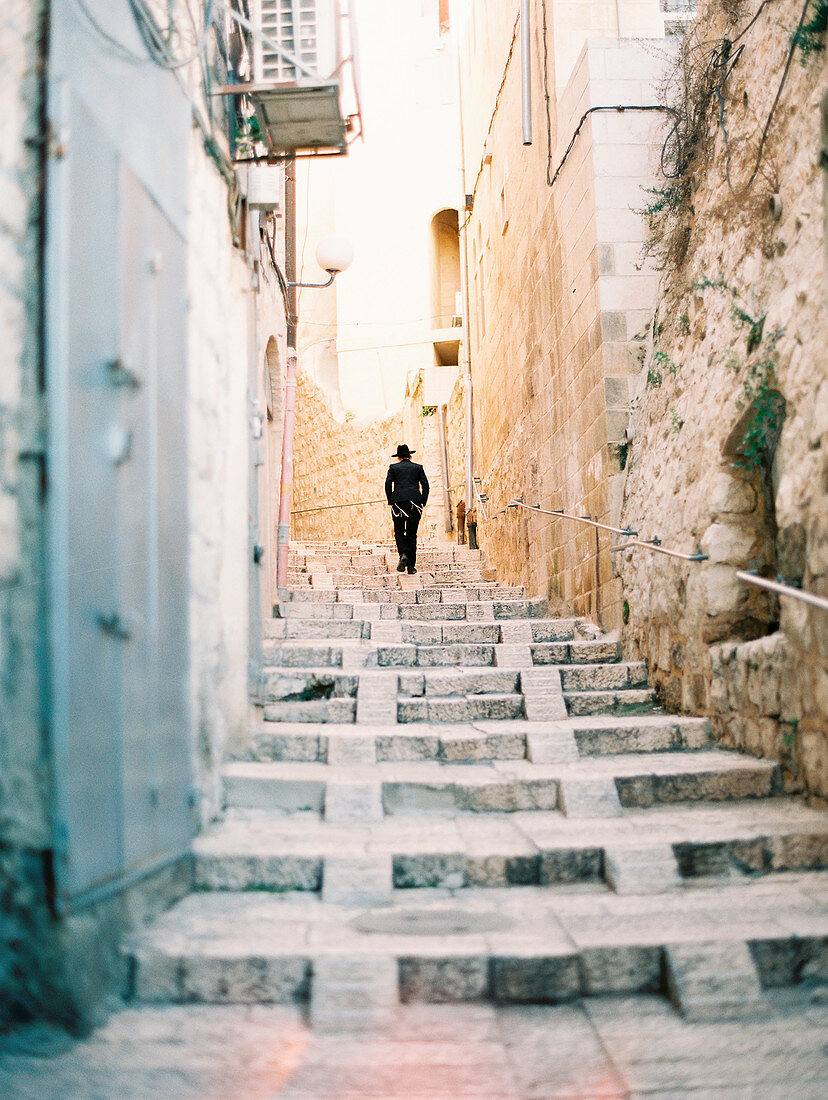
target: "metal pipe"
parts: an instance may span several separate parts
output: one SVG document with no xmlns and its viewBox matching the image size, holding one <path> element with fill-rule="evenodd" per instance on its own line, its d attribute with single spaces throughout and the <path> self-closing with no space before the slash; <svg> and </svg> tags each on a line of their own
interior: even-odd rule
<svg viewBox="0 0 828 1100">
<path fill-rule="evenodd" d="M 445 515 L 445 531 L 451 533 L 454 529 L 450 497 L 447 443 L 446 404 L 441 404 L 437 413 L 440 444 L 440 451 Z"/>
<path fill-rule="evenodd" d="M 623 0 L 615 0 L 616 17 L 617 27 L 617 35 L 619 39 L 625 37 L 625 26 L 623 16 Z"/>
<path fill-rule="evenodd" d="M 287 359 L 284 428 L 283 434 L 280 491 L 280 501 L 277 531 L 277 588 L 280 599 L 287 584 L 289 541 L 289 531 L 292 495 L 293 471 L 293 449 L 296 402 L 297 372 L 298 360 L 295 348 L 289 347 Z"/>
<path fill-rule="evenodd" d="M 460 143 L 460 179 L 461 199 L 459 210 L 463 215 L 459 222 L 461 261 L 461 288 L 463 303 L 462 332 L 463 366 L 465 389 L 464 395 L 466 438 L 465 481 L 465 499 L 467 514 L 473 507 L 474 498 L 473 407 L 473 396 L 470 343 L 470 304 L 467 224 L 472 212 L 466 205 L 465 140 L 460 53 L 458 47 L 457 66 L 457 82 Z"/>
<path fill-rule="evenodd" d="M 796 599 L 823 610 L 828 610 L 828 599 L 793 587 L 779 582 L 775 582 L 745 571 L 737 571 L 736 575 L 741 581 L 761 587 L 779 594 Z"/>
<path fill-rule="evenodd" d="M 288 351 L 286 369 L 286 386 L 283 428 L 279 513 L 277 529 L 277 594 L 280 598 L 287 583 L 290 515 L 291 509 L 293 477 L 293 450 L 296 402 L 296 378 L 298 366 L 297 352 L 298 306 L 297 290 L 295 285 L 297 265 L 296 178 L 296 160 L 292 158 L 286 163 L 285 184 L 285 275 L 288 282 L 287 297 L 287 337 Z"/>
<path fill-rule="evenodd" d="M 520 9 L 521 61 L 522 119 L 522 141 L 524 146 L 532 145 L 532 136 L 531 67 L 531 40 L 530 7 L 531 0 L 521 0 Z"/>
</svg>

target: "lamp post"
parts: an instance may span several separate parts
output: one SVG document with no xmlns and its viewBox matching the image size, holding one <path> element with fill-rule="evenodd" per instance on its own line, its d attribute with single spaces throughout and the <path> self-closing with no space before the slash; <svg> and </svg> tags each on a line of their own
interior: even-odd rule
<svg viewBox="0 0 828 1100">
<path fill-rule="evenodd" d="M 290 290 L 291 315 L 288 319 L 288 346 L 279 512 L 277 531 L 277 590 L 280 600 L 287 582 L 289 543 L 289 527 L 292 499 L 293 455 L 298 357 L 295 345 L 298 325 L 298 310 L 296 288 L 324 288 L 330 286 L 338 274 L 348 268 L 353 261 L 353 248 L 348 240 L 338 234 L 331 234 L 322 239 L 317 246 L 316 257 L 318 264 L 330 276 L 325 282 L 309 283 L 286 279 Z M 288 276 L 295 275 L 295 251 L 287 268 Z M 292 241 L 295 248 L 295 222 Z"/>
</svg>

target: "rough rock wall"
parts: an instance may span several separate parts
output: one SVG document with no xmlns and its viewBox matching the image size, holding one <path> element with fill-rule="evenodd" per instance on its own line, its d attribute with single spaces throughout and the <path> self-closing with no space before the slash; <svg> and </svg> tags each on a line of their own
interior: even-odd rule
<svg viewBox="0 0 828 1100">
<path fill-rule="evenodd" d="M 665 546 L 691 553 L 699 546 L 709 560 L 690 565 L 640 550 L 625 551 L 615 566 L 623 576 L 627 653 L 647 658 L 657 686 L 669 708 L 710 713 L 722 742 L 786 762 L 788 783 L 828 797 L 828 614 L 783 597 L 779 600 L 737 580 L 736 569 L 752 569 L 822 595 L 828 594 L 828 366 L 823 229 L 824 166 L 820 167 L 820 102 L 827 88 L 824 53 L 795 56 L 760 156 L 759 140 L 779 85 L 802 4 L 781 0 L 763 11 L 744 37 L 745 53 L 731 71 L 725 97 L 732 191 L 725 172 L 728 154 L 714 104 L 708 112 L 702 149 L 691 166 L 692 179 L 667 258 L 649 355 L 642 372 L 627 471 L 623 519 L 645 538 L 660 537 Z M 760 6 L 754 1 L 737 14 L 735 25 L 718 0 L 703 10 L 698 35 L 709 44 L 735 38 Z"/>
<path fill-rule="evenodd" d="M 40 121 L 41 99 L 41 22 L 44 4 L 37 0 L 9 0 L 0 19 L 0 57 L 2 61 L 0 148 L 0 353 L 0 1030 L 9 1020 L 37 1012 L 53 997 L 61 980 L 59 968 L 46 962 L 51 931 L 45 899 L 47 865 L 42 855 L 50 846 L 47 811 L 48 769 L 43 746 L 43 719 L 39 705 L 42 685 L 38 639 L 42 638 L 41 542 L 43 517 L 38 462 L 21 458 L 23 452 L 34 456 L 41 448 L 39 374 L 40 344 L 38 326 L 40 295 L 38 254 L 41 205 Z"/>
<path fill-rule="evenodd" d="M 334 419 L 323 394 L 310 378 L 300 372 L 298 379 L 294 449 L 294 475 L 291 538 L 314 540 L 341 539 L 385 539 L 393 537 L 389 510 L 384 501 L 384 481 L 392 453 L 403 439 L 401 414 L 361 425 L 348 421 L 340 423 Z M 382 501 L 357 507 L 339 507 L 362 501 Z"/>
</svg>

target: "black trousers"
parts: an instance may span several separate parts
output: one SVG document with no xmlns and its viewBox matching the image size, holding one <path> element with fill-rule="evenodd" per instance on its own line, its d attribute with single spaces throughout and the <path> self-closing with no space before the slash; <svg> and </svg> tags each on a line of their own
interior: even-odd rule
<svg viewBox="0 0 828 1100">
<path fill-rule="evenodd" d="M 392 517 L 396 544 L 400 556 L 405 555 L 407 568 L 411 570 L 415 567 L 417 547 L 416 540 L 418 526 L 420 522 L 422 507 L 411 502 L 405 502 L 392 505 Z"/>
</svg>

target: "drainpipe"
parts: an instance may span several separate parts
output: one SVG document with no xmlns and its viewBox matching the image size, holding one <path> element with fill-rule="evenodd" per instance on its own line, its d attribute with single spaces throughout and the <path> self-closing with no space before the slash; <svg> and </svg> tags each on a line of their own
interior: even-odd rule
<svg viewBox="0 0 828 1100">
<path fill-rule="evenodd" d="M 617 28 L 617 34 L 619 39 L 625 37 L 625 28 L 623 16 L 623 0 L 615 0 Z"/>
<path fill-rule="evenodd" d="M 297 374 L 297 354 L 294 348 L 289 347 L 287 358 L 284 428 L 283 434 L 279 512 L 277 532 L 277 587 L 280 600 L 287 585 L 290 516 L 292 500 L 294 427 L 295 421 Z"/>
<path fill-rule="evenodd" d="M 458 107 L 460 138 L 460 181 L 461 197 L 459 226 L 460 230 L 461 268 L 461 288 L 463 304 L 462 330 L 463 368 L 465 387 L 466 459 L 465 464 L 465 502 L 467 514 L 474 506 L 474 450 L 473 402 L 469 323 L 470 309 L 467 220 L 471 215 L 471 209 L 467 208 L 465 158 L 465 149 L 460 52 L 458 42 L 457 73 Z"/>
<path fill-rule="evenodd" d="M 522 140 L 524 146 L 531 145 L 533 140 L 532 132 L 531 101 L 531 39 L 530 6 L 531 0 L 521 0 L 520 9 L 521 70 L 522 116 Z M 616 0 L 616 4 L 620 4 L 620 0 Z"/>
<path fill-rule="evenodd" d="M 298 288 L 291 284 L 296 282 L 297 257 L 296 252 L 297 237 L 296 226 L 296 160 L 292 158 L 286 162 L 285 187 L 285 273 L 288 284 L 287 337 L 288 346 L 280 489 L 279 513 L 277 531 L 277 595 L 280 600 L 287 585 L 290 516 L 292 499 L 293 465 L 293 451 L 296 399 L 296 383 L 298 363 L 296 348 L 298 323 Z"/>
<path fill-rule="evenodd" d="M 445 519 L 445 531 L 450 534 L 454 528 L 451 507 L 451 501 L 449 483 L 449 471 L 447 445 L 447 406 L 443 404 L 438 407 L 437 413 L 439 433 Z"/>
</svg>

